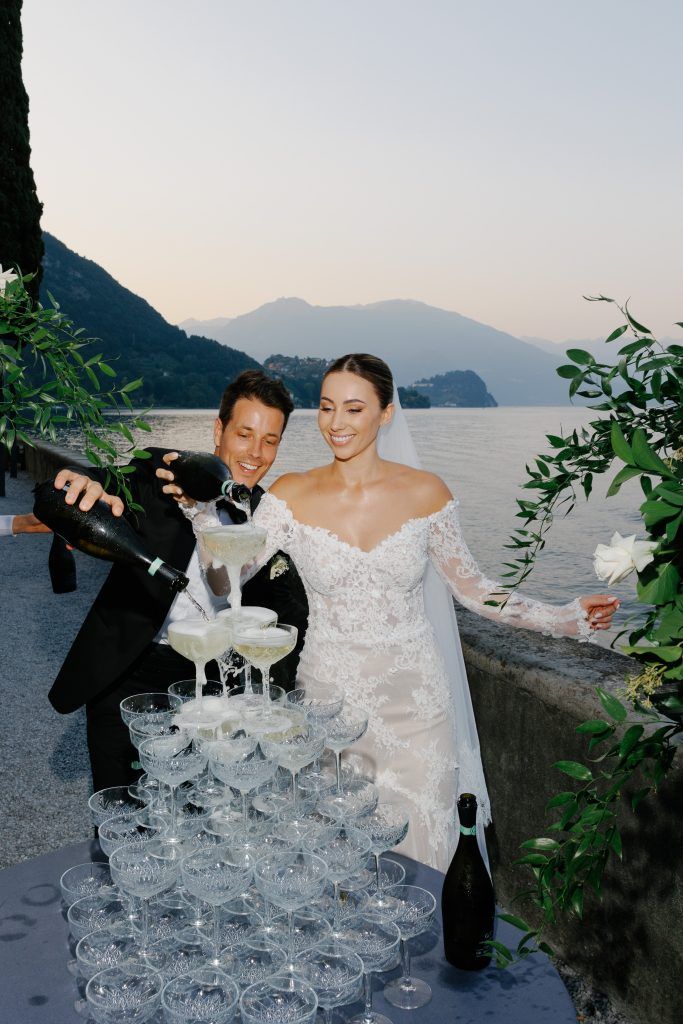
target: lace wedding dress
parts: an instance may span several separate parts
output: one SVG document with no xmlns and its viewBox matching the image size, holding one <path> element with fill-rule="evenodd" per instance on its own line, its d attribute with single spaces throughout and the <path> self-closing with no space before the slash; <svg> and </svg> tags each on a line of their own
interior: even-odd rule
<svg viewBox="0 0 683 1024">
<path fill-rule="evenodd" d="M 554 606 L 512 594 L 502 610 L 484 603 L 496 597 L 496 584 L 482 575 L 462 537 L 455 499 L 430 516 L 410 519 L 368 552 L 346 543 L 329 530 L 298 522 L 285 502 L 266 492 L 255 513 L 254 522 L 268 531 L 267 545 L 252 572 L 281 549 L 291 556 L 303 581 L 309 604 L 309 623 L 297 679 L 314 694 L 317 683 L 329 683 L 343 691 L 346 703 L 369 714 L 368 732 L 351 750 L 362 758 L 364 772 L 374 778 L 383 797 L 404 802 L 410 813 L 410 829 L 398 851 L 445 871 L 456 846 L 456 800 L 459 791 L 477 793 L 485 821 L 491 820 L 479 753 L 457 740 L 457 724 L 446 665 L 424 606 L 423 579 L 430 561 L 460 604 L 486 617 L 554 636 L 590 637 L 590 629 L 578 599 L 565 606 Z"/>
</svg>

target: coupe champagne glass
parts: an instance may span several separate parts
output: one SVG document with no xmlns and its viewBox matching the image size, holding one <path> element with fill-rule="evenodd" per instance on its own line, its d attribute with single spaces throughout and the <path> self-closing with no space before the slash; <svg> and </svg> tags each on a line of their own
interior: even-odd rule
<svg viewBox="0 0 683 1024">
<path fill-rule="evenodd" d="M 376 883 L 376 892 L 371 901 L 377 910 L 382 907 L 383 899 L 383 881 L 380 862 L 381 854 L 401 843 L 407 834 L 409 826 L 409 815 L 407 809 L 401 804 L 390 801 L 381 803 L 371 814 L 356 820 L 356 825 L 367 834 L 371 842 L 371 849 L 375 859 Z"/>
<path fill-rule="evenodd" d="M 182 859 L 180 868 L 183 885 L 193 895 L 211 905 L 213 912 L 212 953 L 211 966 L 220 966 L 220 924 L 218 908 L 242 893 L 250 882 L 252 871 L 239 865 L 224 843 L 194 852 Z"/>
<path fill-rule="evenodd" d="M 179 842 L 176 824 L 177 812 L 177 789 L 180 784 L 198 777 L 206 766 L 207 760 L 206 755 L 194 747 L 182 731 L 176 736 L 152 737 L 142 742 L 139 749 L 140 762 L 147 773 L 168 785 L 171 790 L 170 822 L 166 835 L 167 840 L 171 842 Z"/>
<path fill-rule="evenodd" d="M 361 711 L 351 708 L 345 708 L 326 723 L 326 746 L 333 751 L 335 756 L 337 791 L 341 790 L 341 753 L 364 735 L 368 726 L 368 716 Z"/>
<path fill-rule="evenodd" d="M 186 926 L 177 932 L 161 936 L 156 940 L 151 948 L 151 954 L 157 956 L 162 965 L 160 972 L 166 982 L 181 975 L 203 968 L 205 964 L 205 955 L 197 935 L 192 935 Z"/>
<path fill-rule="evenodd" d="M 227 785 L 239 791 L 242 799 L 242 828 L 245 832 L 249 830 L 249 793 L 274 777 L 278 764 L 264 753 L 257 738 L 241 734 L 224 743 L 214 745 L 211 752 L 210 767 L 215 776 Z"/>
<path fill-rule="evenodd" d="M 423 888 L 410 885 L 397 885 L 386 891 L 386 903 L 382 910 L 383 917 L 393 921 L 399 929 L 401 937 L 400 945 L 402 976 L 386 984 L 384 988 L 384 997 L 392 1005 L 406 1010 L 417 1009 L 430 1001 L 432 994 L 430 986 L 423 980 L 411 977 L 408 941 L 427 930 L 433 921 L 436 907 L 436 901 L 433 895 Z"/>
<path fill-rule="evenodd" d="M 380 915 L 365 912 L 348 919 L 338 935 L 339 941 L 359 956 L 363 964 L 365 1003 L 364 1012 L 352 1018 L 350 1024 L 392 1024 L 391 1019 L 382 1014 L 374 1012 L 372 1008 L 372 972 L 381 972 L 392 968 L 397 963 L 400 939 L 400 931 L 394 923 L 382 919 Z"/>
<path fill-rule="evenodd" d="M 131 796 L 127 786 L 105 788 L 92 794 L 88 801 L 88 806 L 93 824 L 97 827 L 104 821 L 116 815 L 128 816 L 136 813 L 145 807 L 146 801 L 138 797 Z"/>
<path fill-rule="evenodd" d="M 313 691 L 300 684 L 287 695 L 287 703 L 302 711 L 310 722 L 322 728 L 341 711 L 344 703 L 344 697 L 337 687 L 330 684 L 317 683 Z M 315 760 L 308 773 L 310 786 L 313 776 L 319 777 L 322 773 L 322 755 Z"/>
<path fill-rule="evenodd" d="M 85 896 L 70 905 L 67 916 L 71 935 L 76 942 L 90 933 L 119 924 L 125 924 L 128 920 L 128 910 L 121 899 L 115 894 Z"/>
<path fill-rule="evenodd" d="M 126 895 L 139 898 L 141 910 L 140 931 L 140 953 L 145 956 L 149 947 L 149 902 L 151 898 L 171 888 L 178 875 L 178 862 L 174 848 L 161 840 L 153 839 L 143 842 L 120 847 L 111 852 L 109 864 L 112 876 L 118 886 Z"/>
<path fill-rule="evenodd" d="M 101 895 L 114 895 L 114 885 L 109 867 L 106 863 L 98 862 L 88 862 L 68 868 L 60 877 L 60 889 L 65 904 L 69 907 L 76 901 L 86 896 Z"/>
<path fill-rule="evenodd" d="M 272 826 L 272 832 L 273 836 L 287 843 L 292 847 L 302 847 L 304 840 L 313 839 L 326 828 L 334 824 L 334 820 L 328 815 L 321 813 L 317 810 L 302 812 L 293 817 L 286 807 L 277 814 L 277 821 Z"/>
<path fill-rule="evenodd" d="M 379 802 L 379 790 L 370 780 L 362 776 L 356 776 L 345 781 L 341 788 L 323 795 L 319 798 L 317 806 L 319 811 L 327 815 L 335 821 L 342 823 L 352 823 L 365 816 L 369 815 L 376 809 Z"/>
<path fill-rule="evenodd" d="M 208 528 L 202 531 L 201 537 L 204 548 L 212 557 L 214 566 L 226 566 L 230 585 L 230 604 L 233 609 L 241 609 L 241 584 L 240 575 L 242 567 L 255 559 L 265 545 L 267 537 L 267 531 L 248 522 L 243 524 L 222 525 Z"/>
<path fill-rule="evenodd" d="M 263 918 L 256 911 L 250 901 L 239 895 L 220 907 L 218 912 L 219 926 L 219 946 L 223 955 L 225 951 L 240 948 L 246 943 L 256 938 L 262 931 Z M 208 932 L 203 922 L 199 929 L 200 937 L 205 944 L 213 944 L 213 934 Z M 238 862 L 241 869 L 249 866 Z M 229 855 L 232 860 L 232 851 Z"/>
<path fill-rule="evenodd" d="M 170 1024 L 227 1024 L 234 1019 L 238 1005 L 239 992 L 236 984 L 223 970 L 212 967 L 204 967 L 178 976 L 169 981 L 163 988 L 161 999 L 165 1020 Z"/>
<path fill-rule="evenodd" d="M 323 859 L 327 863 L 329 880 L 333 883 L 334 893 L 333 918 L 338 907 L 340 882 L 357 872 L 366 860 L 371 848 L 371 842 L 366 833 L 352 826 L 334 825 L 324 830 L 308 840 L 304 839 L 304 848 Z"/>
<path fill-rule="evenodd" d="M 179 697 L 184 704 L 196 700 L 196 679 L 177 680 L 169 686 L 168 692 Z M 219 680 L 207 679 L 202 688 L 202 704 L 205 709 L 212 706 L 208 698 L 216 698 L 217 701 L 222 701 L 225 696 L 223 685 Z"/>
<path fill-rule="evenodd" d="M 323 729 L 304 720 L 295 724 L 285 732 L 280 734 L 267 734 L 261 737 L 262 748 L 266 754 L 291 773 L 292 779 L 292 800 L 295 811 L 298 807 L 297 777 L 300 770 L 314 761 L 321 755 L 325 745 L 326 735 Z"/>
<path fill-rule="evenodd" d="M 314 1024 L 316 1018 L 318 1002 L 315 992 L 309 985 L 290 976 L 284 977 L 279 976 L 252 985 L 243 992 L 240 1002 L 242 1024 Z"/>
<path fill-rule="evenodd" d="M 261 628 L 252 625 L 236 626 L 233 636 L 233 649 L 251 665 L 259 669 L 264 689 L 264 708 L 269 705 L 266 687 L 270 682 L 270 673 L 272 666 L 290 654 L 296 646 L 298 631 L 294 626 L 278 622 L 277 625 Z"/>
<path fill-rule="evenodd" d="M 313 690 L 300 686 L 287 694 L 287 702 L 303 712 L 308 720 L 319 726 L 322 726 L 341 712 L 344 702 L 344 695 L 337 688 L 331 685 L 318 683 Z"/>
<path fill-rule="evenodd" d="M 291 954 L 293 939 L 293 913 L 318 898 L 323 891 L 327 876 L 327 863 L 318 856 L 299 850 L 293 850 L 279 855 L 267 856 L 257 863 L 254 870 L 254 880 L 256 887 L 267 900 L 288 914 L 288 928 L 287 951 Z"/>
<path fill-rule="evenodd" d="M 151 824 L 142 824 L 138 816 L 122 815 L 105 820 L 98 828 L 98 838 L 100 846 L 104 854 L 109 857 L 116 848 L 123 845 L 140 843 L 160 835 L 163 831 L 163 826 L 156 827 Z"/>
<path fill-rule="evenodd" d="M 229 648 L 231 640 L 229 626 L 225 621 L 217 620 L 205 621 L 199 618 L 187 618 L 170 623 L 167 632 L 169 645 L 179 654 L 195 664 L 196 676 L 195 704 L 184 709 L 183 714 L 186 720 L 195 707 L 201 707 L 203 700 L 203 688 L 206 682 L 206 663 L 219 657 Z"/>
<path fill-rule="evenodd" d="M 282 970 L 286 962 L 286 955 L 283 948 L 271 940 L 254 936 L 248 941 L 237 948 L 224 950 L 221 954 L 221 963 L 227 974 L 234 979 L 241 990 L 272 977 Z"/>
<path fill-rule="evenodd" d="M 363 982 L 363 963 L 359 956 L 335 940 L 327 940 L 313 948 L 306 950 L 298 955 L 295 962 L 295 970 L 316 992 L 319 1004 L 323 1011 L 323 1024 L 332 1024 L 332 1013 L 335 1008 L 355 1001 L 361 994 Z"/>
<path fill-rule="evenodd" d="M 216 616 L 217 619 L 225 619 L 229 624 L 231 632 L 231 649 L 233 642 L 234 632 L 237 625 L 249 625 L 264 628 L 277 625 L 277 613 L 270 609 L 259 606 L 241 606 L 228 608 L 218 612 Z M 248 663 L 244 663 L 244 684 L 246 694 L 251 693 L 251 667 Z M 236 674 L 241 670 L 231 661 L 231 674 Z"/>
<path fill-rule="evenodd" d="M 324 915 L 316 910 L 307 909 L 293 914 L 290 938 L 289 921 L 287 915 L 278 915 L 273 919 L 270 937 L 273 941 L 284 946 L 289 944 L 290 968 L 292 958 L 296 956 L 302 951 L 315 947 L 330 937 L 332 930 L 329 922 Z"/>
<path fill-rule="evenodd" d="M 100 1024 L 142 1024 L 155 1014 L 159 1005 L 163 983 L 162 976 L 155 970 L 140 964 L 124 964 L 102 970 L 89 980 L 85 990 L 88 1008 L 94 1020 Z"/>
<path fill-rule="evenodd" d="M 112 925 L 87 934 L 76 945 L 76 960 L 79 974 L 87 981 L 103 969 L 118 965 L 136 957 L 139 951 L 135 932 L 130 922 L 112 924 Z"/>
<path fill-rule="evenodd" d="M 171 722 L 174 714 L 182 705 L 182 701 L 177 697 L 168 693 L 159 693 L 154 692 L 134 695 L 128 697 L 121 701 L 120 706 L 121 716 L 127 727 L 139 720 L 137 716 L 144 715 L 150 721 L 154 720 L 167 724 Z"/>
</svg>

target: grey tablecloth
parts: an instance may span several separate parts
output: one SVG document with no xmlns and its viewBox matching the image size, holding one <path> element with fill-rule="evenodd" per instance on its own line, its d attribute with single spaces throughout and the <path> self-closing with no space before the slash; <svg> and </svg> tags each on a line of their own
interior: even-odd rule
<svg viewBox="0 0 683 1024">
<path fill-rule="evenodd" d="M 60 874 L 69 867 L 93 859 L 102 859 L 97 843 L 80 842 L 0 872 L 0 1024 L 76 1024 L 83 1019 L 75 1013 L 76 983 L 66 966 L 71 957 L 68 941 L 68 928 L 59 887 Z M 434 999 L 419 1011 L 403 1011 L 387 1005 L 380 991 L 387 974 L 376 979 L 374 1008 L 388 1015 L 395 1024 L 527 1024 L 576 1024 L 576 1015 L 564 985 L 550 962 L 539 953 L 513 970 L 501 971 L 492 966 L 480 973 L 466 973 L 450 967 L 442 957 L 439 921 L 431 935 L 414 941 L 413 973 L 431 983 Z M 406 881 L 427 888 L 439 899 L 442 877 L 438 872 L 403 858 L 407 873 Z M 499 924 L 498 937 L 510 945 L 519 939 L 513 927 Z M 336 1020 L 347 1019 L 358 1006 L 341 1011 Z"/>
</svg>

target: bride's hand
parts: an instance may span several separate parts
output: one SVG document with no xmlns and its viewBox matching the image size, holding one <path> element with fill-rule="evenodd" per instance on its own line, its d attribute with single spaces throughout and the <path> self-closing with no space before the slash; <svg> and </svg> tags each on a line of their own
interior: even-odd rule
<svg viewBox="0 0 683 1024">
<path fill-rule="evenodd" d="M 604 630 L 610 628 L 613 616 L 620 603 L 617 598 L 604 594 L 597 594 L 580 598 L 580 604 L 586 613 L 589 624 L 592 629 L 596 630 L 600 629 Z"/>
<path fill-rule="evenodd" d="M 162 492 L 169 495 L 179 504 L 191 507 L 196 504 L 195 500 L 186 495 L 180 486 L 175 483 L 175 475 L 169 470 L 165 470 L 160 468 L 156 470 L 156 475 L 159 479 L 169 481 L 162 488 Z M 166 465 L 170 466 L 174 460 L 179 457 L 179 453 L 175 451 L 171 451 L 166 453 L 162 456 L 162 460 Z"/>
</svg>

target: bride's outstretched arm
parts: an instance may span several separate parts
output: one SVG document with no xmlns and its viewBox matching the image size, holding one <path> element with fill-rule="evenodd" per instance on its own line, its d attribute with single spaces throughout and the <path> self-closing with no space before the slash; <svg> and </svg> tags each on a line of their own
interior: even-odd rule
<svg viewBox="0 0 683 1024">
<path fill-rule="evenodd" d="M 469 609 L 485 617 L 511 625 L 535 630 L 554 637 L 575 637 L 582 641 L 589 639 L 594 628 L 608 624 L 618 601 L 606 595 L 596 595 L 590 598 L 577 598 L 566 605 L 558 606 L 532 599 L 504 589 L 482 573 L 469 550 L 462 535 L 457 510 L 457 502 L 451 501 L 442 510 L 431 517 L 429 536 L 429 556 L 437 571 L 459 602 Z M 496 607 L 486 602 L 499 602 Z"/>
</svg>

